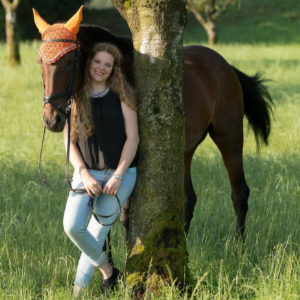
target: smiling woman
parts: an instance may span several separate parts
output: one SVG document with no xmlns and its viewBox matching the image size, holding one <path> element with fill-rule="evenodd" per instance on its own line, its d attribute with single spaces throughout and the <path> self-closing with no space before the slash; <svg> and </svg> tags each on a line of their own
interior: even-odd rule
<svg viewBox="0 0 300 300">
<path fill-rule="evenodd" d="M 75 282 L 75 292 L 88 285 L 92 276 L 94 268 L 99 268 L 103 276 L 103 293 L 107 293 L 116 283 L 119 271 L 107 262 L 105 254 L 102 249 L 112 224 L 118 216 L 114 213 L 116 205 L 115 195 L 122 207 L 133 190 L 136 179 L 136 165 L 137 161 L 136 152 L 138 143 L 137 114 L 137 102 L 134 89 L 125 81 L 120 68 L 122 56 L 118 49 L 113 44 L 101 43 L 95 46 L 87 60 L 85 68 L 83 87 L 76 95 L 72 106 L 70 159 L 74 167 L 73 184 L 73 189 L 86 188 L 87 194 L 81 194 L 71 191 L 67 202 L 64 217 L 64 227 L 65 231 L 72 241 L 82 252 L 77 271 Z M 109 216 L 105 222 L 111 225 L 105 225 L 96 218 L 92 218 L 87 226 L 90 213 L 89 200 L 96 198 L 95 213 Z M 68 123 L 64 130 L 64 137 L 66 148 L 68 141 Z"/>
</svg>

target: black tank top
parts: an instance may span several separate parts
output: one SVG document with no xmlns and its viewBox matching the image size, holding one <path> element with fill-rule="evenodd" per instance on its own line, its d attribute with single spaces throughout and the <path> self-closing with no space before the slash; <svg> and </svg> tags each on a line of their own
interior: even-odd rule
<svg viewBox="0 0 300 300">
<path fill-rule="evenodd" d="M 111 91 L 110 90 L 107 94 L 101 97 L 91 98 L 91 107 L 94 126 L 94 134 L 87 139 L 87 140 L 80 135 L 80 128 L 79 131 L 79 136 L 77 146 L 85 164 L 88 169 L 98 170 L 109 169 L 115 169 L 117 168 L 126 139 L 126 135 L 123 115 L 119 96 Z M 137 155 L 136 155 L 130 166 L 131 167 L 135 167 L 137 163 Z"/>
</svg>

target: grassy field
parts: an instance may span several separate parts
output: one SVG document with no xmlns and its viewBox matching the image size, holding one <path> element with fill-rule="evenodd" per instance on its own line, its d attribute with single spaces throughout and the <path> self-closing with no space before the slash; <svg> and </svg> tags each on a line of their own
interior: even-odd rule
<svg viewBox="0 0 300 300">
<path fill-rule="evenodd" d="M 223 36 L 224 40 L 214 49 L 223 55 L 230 63 L 249 75 L 261 70 L 265 77 L 273 80 L 268 85 L 275 104 L 273 127 L 269 147 L 262 148 L 260 155 L 256 154 L 254 137 L 245 124 L 245 138 L 244 159 L 246 179 L 251 190 L 247 222 L 245 250 L 243 254 L 236 254 L 234 247 L 235 218 L 226 171 L 219 153 L 213 143 L 208 139 L 199 147 L 193 160 L 192 173 L 198 201 L 188 237 L 189 267 L 196 284 L 189 294 L 183 290 L 181 294 L 172 286 L 165 288 L 160 299 L 300 299 L 300 204 L 300 134 L 300 86 L 299 82 L 300 66 L 300 53 L 299 40 L 295 30 L 289 35 L 271 36 L 271 28 L 265 40 L 260 30 L 259 16 L 255 15 L 253 30 L 249 19 L 243 17 L 240 31 L 233 25 Z M 0 83 L 0 170 L 0 299 L 71 299 L 72 287 L 79 253 L 63 232 L 62 219 L 67 193 L 54 193 L 41 184 L 38 173 L 38 159 L 43 127 L 42 116 L 42 81 L 39 67 L 36 63 L 38 42 L 21 44 L 22 65 L 14 70 L 6 66 L 5 45 L 0 44 Z M 67 185 L 61 181 L 64 177 L 64 152 L 61 134 L 47 133 L 43 163 L 43 174 L 51 184 L 62 187 Z M 122 269 L 126 253 L 125 238 L 120 224 L 116 224 L 113 231 L 113 252 L 117 266 Z M 101 298 L 100 286 L 101 276 L 96 272 L 84 299 Z M 192 29 L 185 33 L 186 43 L 203 43 L 203 39 L 198 37 Z M 119 291 L 113 299 L 130 299 L 130 290 L 122 285 Z M 286 26 L 282 22 L 276 5 L 269 7 L 275 22 L 278 26 Z M 268 1 L 264 0 L 261 7 L 256 6 L 257 11 L 251 12 L 263 15 L 263 8 Z M 291 6 L 286 15 L 294 13 Z M 231 13 L 232 18 L 237 19 L 236 12 Z M 236 36 L 237 40 L 230 40 L 229 36 Z M 298 1 L 291 1 L 292 5 L 297 6 Z M 156 298 L 148 294 L 150 300 Z M 257 41 L 252 38 L 259 36 Z M 230 19 L 230 13 L 225 17 Z"/>
</svg>

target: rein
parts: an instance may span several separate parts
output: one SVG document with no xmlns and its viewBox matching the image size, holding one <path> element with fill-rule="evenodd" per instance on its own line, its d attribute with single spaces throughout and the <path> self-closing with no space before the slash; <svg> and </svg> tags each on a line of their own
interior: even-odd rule
<svg viewBox="0 0 300 300">
<path fill-rule="evenodd" d="M 73 189 L 71 181 L 69 177 L 69 162 L 70 150 L 71 120 L 71 114 L 72 100 L 74 96 L 75 86 L 75 82 L 76 74 L 78 69 L 79 59 L 81 63 L 81 70 L 83 70 L 81 51 L 80 50 L 78 41 L 74 40 L 60 39 L 53 39 L 49 40 L 43 40 L 43 42 L 72 42 L 76 44 L 76 52 L 74 61 L 74 65 L 71 79 L 66 93 L 45 96 L 45 83 L 44 86 L 44 94 L 43 98 L 44 102 L 44 106 L 48 103 L 52 105 L 65 114 L 68 121 L 68 135 L 67 150 L 65 168 L 65 172 L 66 180 L 69 186 L 69 190 L 56 189 L 52 187 L 48 183 L 42 175 L 41 169 L 42 157 L 42 153 L 46 130 L 46 124 L 44 127 L 43 135 L 41 144 L 39 160 L 39 175 L 43 184 L 47 186 L 51 189 L 58 192 L 72 191 L 79 194 L 83 194 L 87 193 L 86 189 Z M 120 201 L 117 195 L 114 196 L 117 200 L 117 207 L 115 211 L 110 215 L 101 215 L 97 213 L 93 210 L 94 202 L 94 198 L 90 197 L 88 205 L 92 214 L 95 218 L 97 222 L 104 226 L 110 226 L 114 224 L 117 220 L 109 224 L 105 224 L 100 221 L 97 217 L 106 218 L 112 217 L 116 213 L 121 210 L 121 206 Z M 66 107 L 64 108 L 51 101 L 62 97 L 66 97 L 69 98 Z M 41 56 L 42 54 L 40 50 Z M 44 84 L 44 78 L 43 81 Z"/>
</svg>

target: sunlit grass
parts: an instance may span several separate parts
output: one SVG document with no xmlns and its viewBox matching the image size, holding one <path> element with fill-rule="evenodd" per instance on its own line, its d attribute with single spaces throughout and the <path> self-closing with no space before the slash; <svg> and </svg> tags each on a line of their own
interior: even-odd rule
<svg viewBox="0 0 300 300">
<path fill-rule="evenodd" d="M 300 87 L 298 77 L 300 66 L 300 48 L 295 46 L 241 45 L 218 45 L 215 50 L 223 55 L 227 61 L 249 75 L 262 71 L 264 77 L 274 81 L 267 83 L 275 104 L 273 128 L 269 146 L 261 149 L 260 155 L 256 155 L 256 146 L 252 133 L 247 131 L 245 122 L 245 141 L 244 156 L 245 176 L 251 191 L 247 220 L 245 250 L 243 254 L 237 250 L 234 238 L 235 228 L 235 217 L 228 178 L 219 152 L 209 138 L 197 149 L 192 166 L 192 174 L 198 201 L 188 237 L 189 265 L 194 286 L 180 293 L 174 286 L 165 287 L 160 299 L 193 299 L 223 299 L 298 299 L 300 292 L 300 227 L 300 183 L 300 152 Z M 39 66 L 35 63 L 39 42 L 21 44 L 22 66 L 12 69 L 7 67 L 4 54 L 0 58 L 1 69 L 0 78 L 1 83 L 0 96 L 0 164 L 1 168 L 0 179 L 0 299 L 71 299 L 72 289 L 79 253 L 63 232 L 62 219 L 67 193 L 54 193 L 41 184 L 38 174 L 38 157 L 43 128 L 42 115 L 42 84 Z M 64 152 L 61 134 L 47 133 L 43 161 L 43 174 L 50 183 L 59 187 L 65 187 L 64 176 Z M 126 254 L 125 237 L 121 227 L 118 223 L 113 230 L 113 251 L 116 266 L 123 268 Z M 101 276 L 96 271 L 90 287 L 85 293 L 84 299 L 103 298 L 100 291 Z M 111 298 L 118 299 L 130 299 L 130 290 L 121 284 L 119 292 Z M 5 54 L 5 45 L 1 44 L 0 53 Z M 148 295 L 148 299 L 159 299 L 153 295 Z"/>
</svg>

